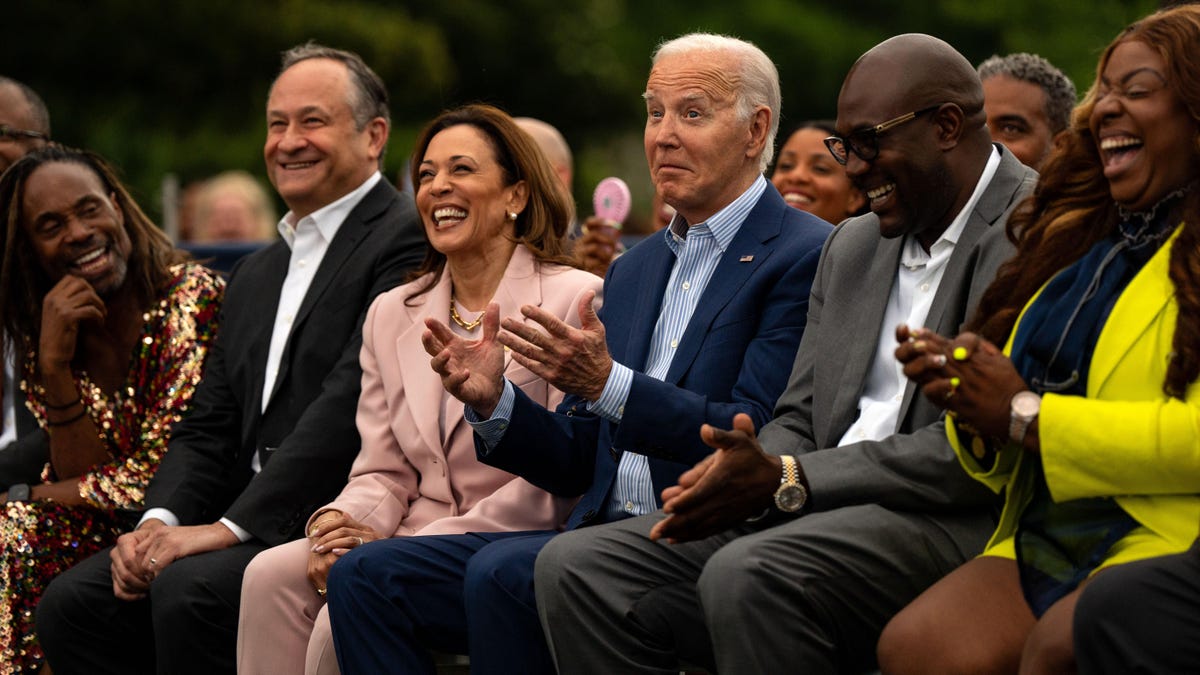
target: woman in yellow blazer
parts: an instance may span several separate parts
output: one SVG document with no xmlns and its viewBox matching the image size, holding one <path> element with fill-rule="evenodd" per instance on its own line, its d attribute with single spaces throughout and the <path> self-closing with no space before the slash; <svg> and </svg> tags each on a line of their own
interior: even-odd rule
<svg viewBox="0 0 1200 675">
<path fill-rule="evenodd" d="M 1072 625 L 1078 592 L 1092 574 L 1116 564 L 1185 551 L 1197 537 L 1200 519 L 1200 389 L 1194 384 L 1200 371 L 1200 66 L 1200 6 L 1158 12 L 1128 27 L 1101 55 L 1097 79 L 1074 114 L 1071 127 L 1059 138 L 1036 192 L 1008 224 L 1019 253 L 1001 269 L 983 299 L 971 330 L 949 341 L 923 329 L 899 328 L 897 357 L 928 397 L 948 410 L 947 433 L 966 471 L 1005 498 L 998 528 L 983 554 L 936 583 L 890 622 L 877 648 L 884 673 L 994 672 L 1057 673 L 1075 671 Z"/>
</svg>

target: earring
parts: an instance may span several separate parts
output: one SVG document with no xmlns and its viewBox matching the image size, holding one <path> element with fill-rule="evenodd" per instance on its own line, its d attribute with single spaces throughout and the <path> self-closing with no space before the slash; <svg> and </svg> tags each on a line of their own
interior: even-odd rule
<svg viewBox="0 0 1200 675">
<path fill-rule="evenodd" d="M 514 221 L 517 219 L 518 215 L 516 212 L 510 212 L 507 214 L 509 220 Z"/>
</svg>

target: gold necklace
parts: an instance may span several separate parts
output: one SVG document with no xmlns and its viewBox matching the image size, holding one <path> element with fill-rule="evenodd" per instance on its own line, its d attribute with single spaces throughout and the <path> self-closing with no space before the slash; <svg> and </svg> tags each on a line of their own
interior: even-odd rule
<svg viewBox="0 0 1200 675">
<path fill-rule="evenodd" d="M 484 313 L 480 313 L 473 321 L 468 322 L 461 318 L 457 310 L 454 294 L 451 295 L 449 311 L 451 319 L 460 327 L 469 332 L 473 331 L 479 326 L 483 319 Z"/>
</svg>

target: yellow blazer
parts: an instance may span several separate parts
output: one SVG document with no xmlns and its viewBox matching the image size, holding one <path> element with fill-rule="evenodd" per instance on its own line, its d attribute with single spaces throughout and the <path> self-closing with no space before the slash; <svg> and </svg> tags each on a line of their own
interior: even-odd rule
<svg viewBox="0 0 1200 675">
<path fill-rule="evenodd" d="M 1091 497 L 1110 497 L 1141 525 L 1114 546 L 1103 566 L 1187 550 L 1200 532 L 1200 416 L 1200 390 L 1194 382 L 1188 387 L 1185 401 L 1167 397 L 1162 389 L 1179 309 L 1168 274 L 1170 249 L 1178 230 L 1133 279 L 1116 302 L 1100 334 L 1090 366 L 1086 397 L 1045 394 L 1039 416 L 1041 458 L 1049 491 L 1056 502 Z M 1012 540 L 1021 511 L 1030 498 L 1033 484 L 1027 465 L 1039 457 L 1012 447 L 1000 451 L 991 470 L 985 470 L 958 440 L 953 423 L 946 424 L 948 436 L 967 472 L 996 492 L 1007 490 L 1000 523 L 983 555 L 1013 556 Z M 1011 351 L 1011 336 L 1004 353 Z"/>
</svg>

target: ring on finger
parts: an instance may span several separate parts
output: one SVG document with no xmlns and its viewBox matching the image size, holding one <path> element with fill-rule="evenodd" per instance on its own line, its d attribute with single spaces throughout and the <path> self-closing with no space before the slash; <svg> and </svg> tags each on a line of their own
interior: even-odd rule
<svg viewBox="0 0 1200 675">
<path fill-rule="evenodd" d="M 316 591 L 319 596 L 324 597 L 327 595 L 327 589 L 325 588 L 315 588 Z"/>
<path fill-rule="evenodd" d="M 947 362 L 947 358 L 945 354 L 937 354 L 933 356 L 933 360 L 936 367 L 940 368 L 945 366 Z"/>
<path fill-rule="evenodd" d="M 364 542 L 363 538 L 360 536 L 356 536 L 355 539 L 357 543 L 357 546 L 361 546 L 365 543 Z"/>
<path fill-rule="evenodd" d="M 157 561 L 155 557 L 150 557 L 148 563 L 149 561 L 149 566 L 153 567 L 157 565 Z"/>
</svg>

